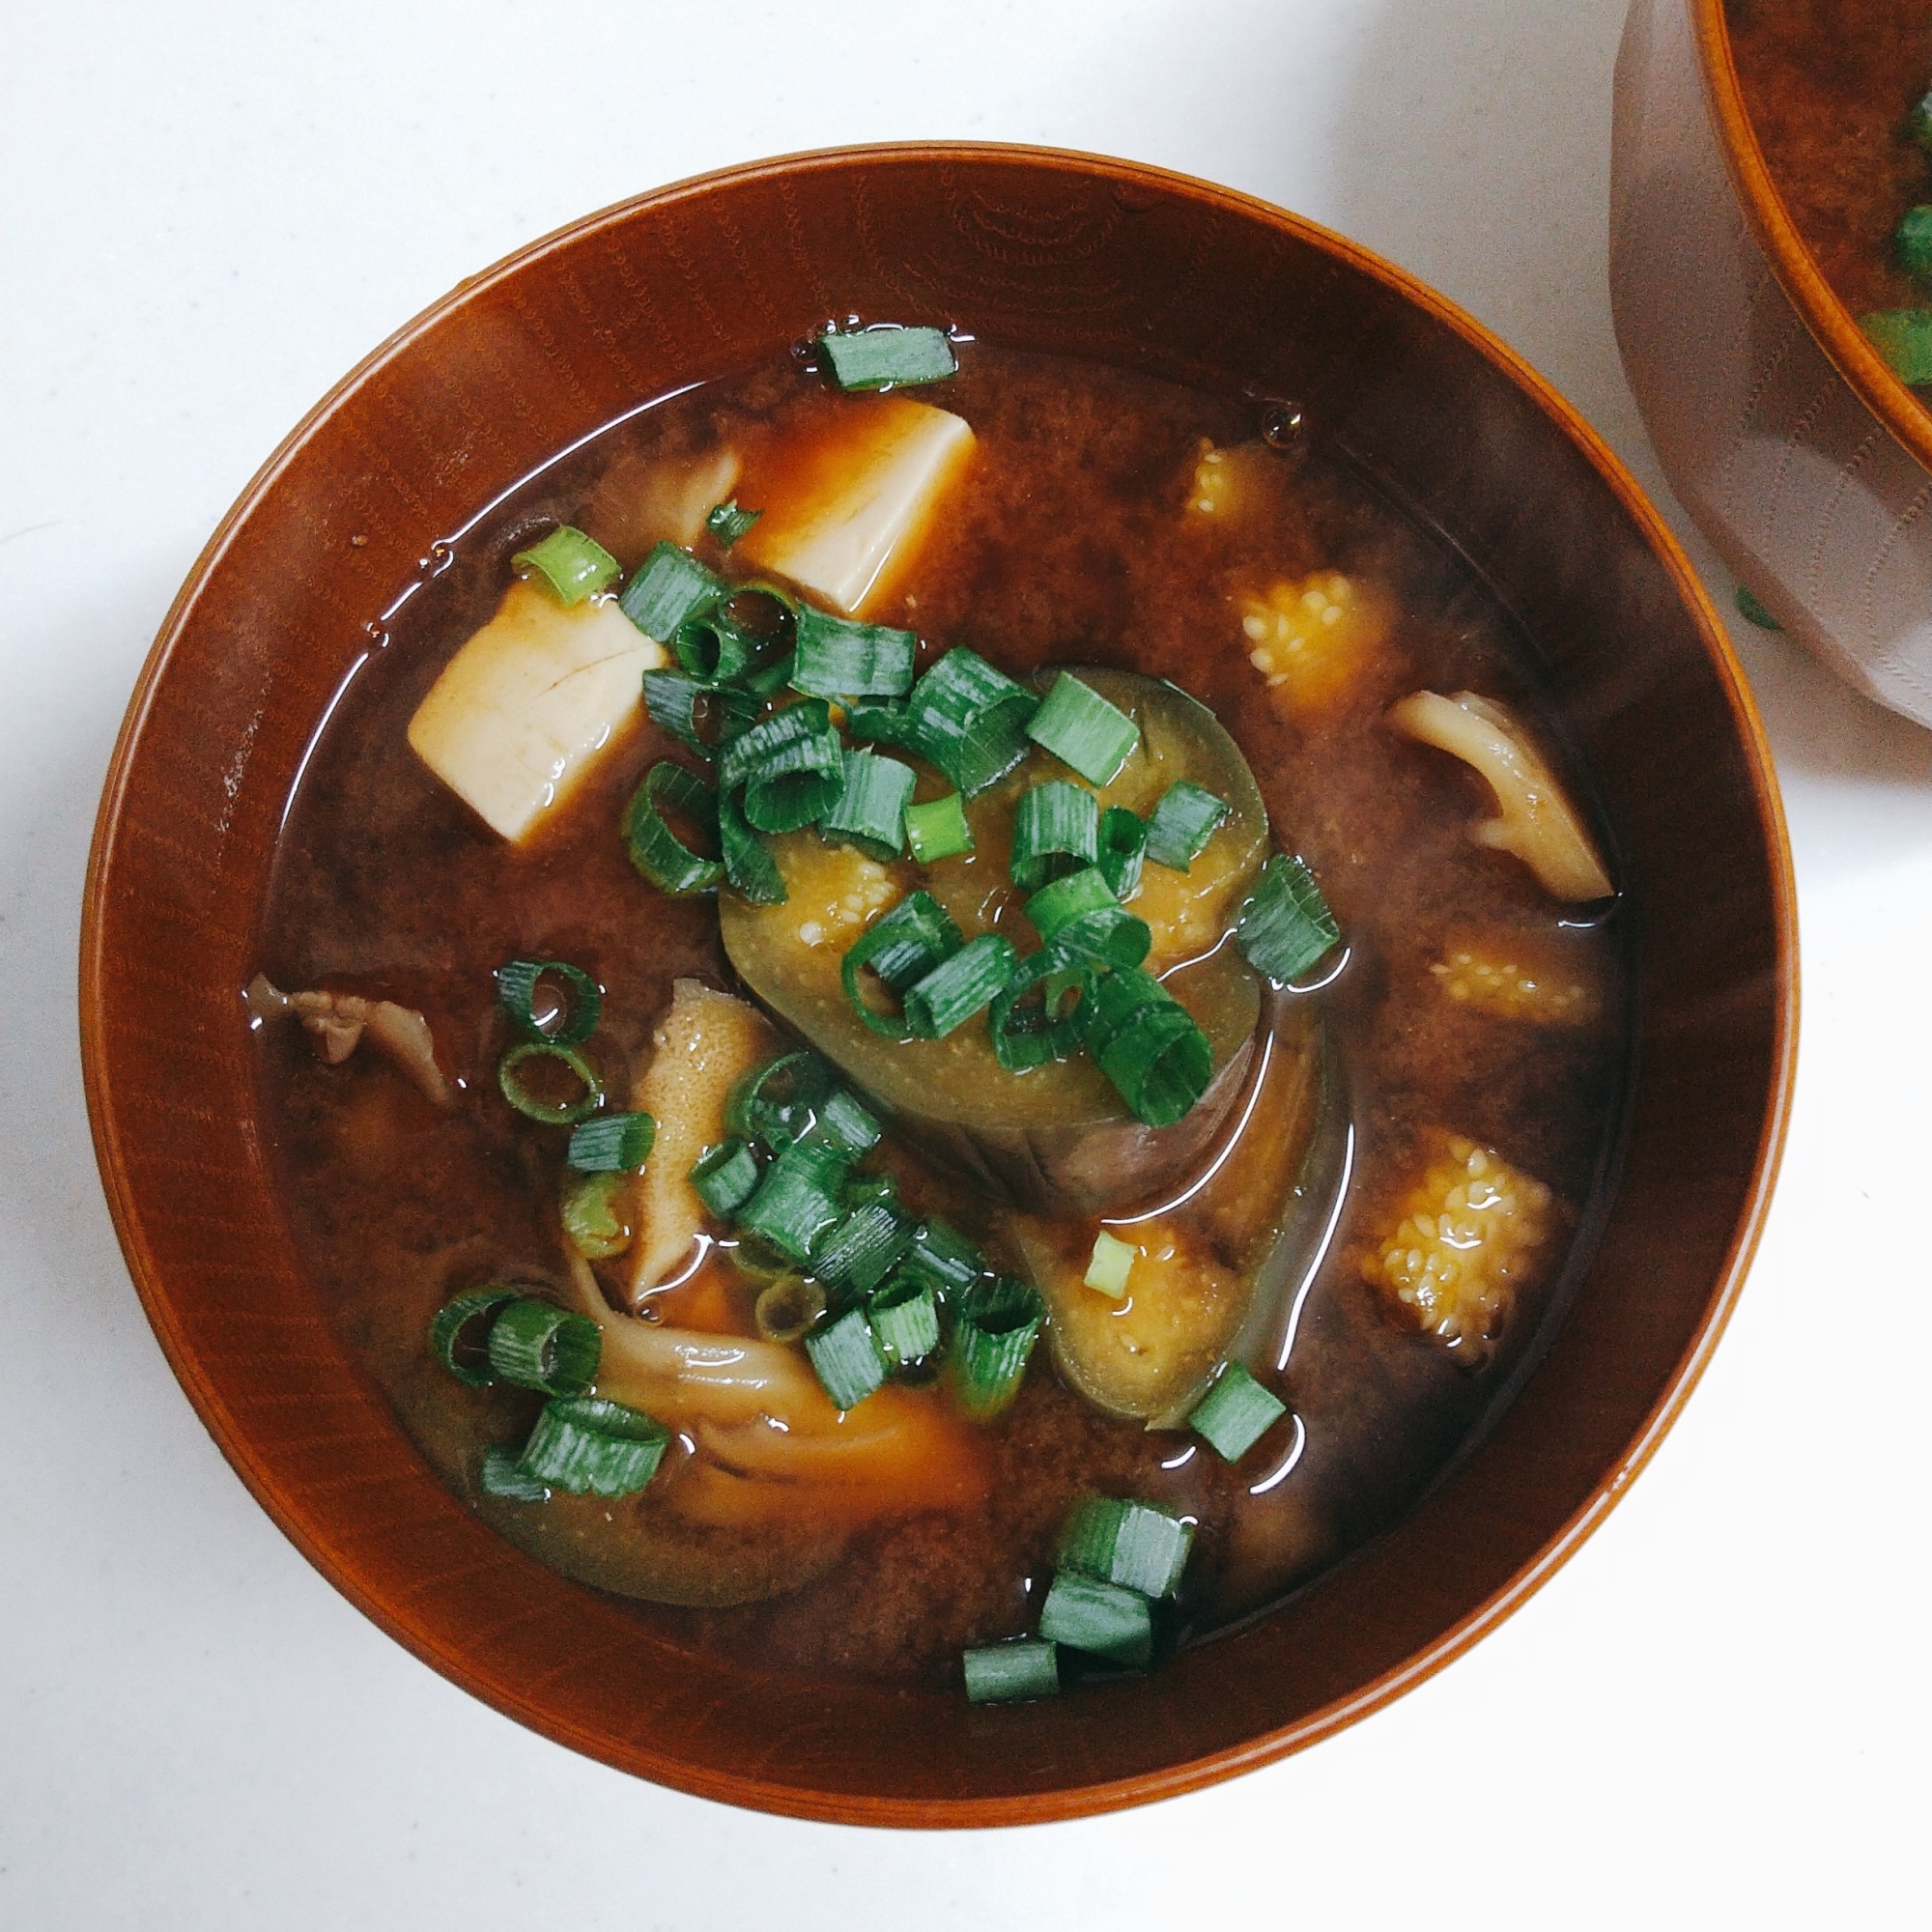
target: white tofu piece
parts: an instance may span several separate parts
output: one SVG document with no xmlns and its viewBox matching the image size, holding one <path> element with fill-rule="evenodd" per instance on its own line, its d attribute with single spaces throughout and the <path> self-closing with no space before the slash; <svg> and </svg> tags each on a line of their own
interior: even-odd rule
<svg viewBox="0 0 1932 1932">
<path fill-rule="evenodd" d="M 786 440 L 749 466 L 738 492 L 741 504 L 763 511 L 760 520 L 736 546 L 735 557 L 755 571 L 785 579 L 812 598 L 855 617 L 884 602 L 913 563 L 937 507 L 967 471 L 976 441 L 965 420 L 937 408 L 896 394 L 850 401 L 804 436 Z"/>
<path fill-rule="evenodd" d="M 521 581 L 509 588 L 496 615 L 463 645 L 419 705 L 409 725 L 408 742 L 429 768 L 502 837 L 516 843 L 531 836 L 550 810 L 563 803 L 609 745 L 636 719 L 641 704 L 641 673 L 668 662 L 665 650 L 636 628 L 611 598 L 564 608 L 545 589 Z"/>
</svg>

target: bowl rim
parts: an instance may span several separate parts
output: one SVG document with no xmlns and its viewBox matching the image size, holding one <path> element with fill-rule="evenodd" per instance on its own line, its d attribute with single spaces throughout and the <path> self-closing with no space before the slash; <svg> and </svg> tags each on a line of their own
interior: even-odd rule
<svg viewBox="0 0 1932 1932">
<path fill-rule="evenodd" d="M 1693 32 L 1707 99 L 1726 166 L 1748 223 L 1781 287 L 1825 354 L 1869 412 L 1921 468 L 1932 471 L 1932 414 L 1864 335 L 1851 312 L 1824 275 L 1790 213 L 1768 163 L 1745 101 L 1724 0 L 1691 0 Z"/>
<path fill-rule="evenodd" d="M 1676 538 L 1603 438 L 1520 355 L 1445 297 L 1358 243 L 1272 203 L 1178 171 L 1078 151 L 1016 143 L 901 141 L 800 151 L 710 171 L 631 196 L 558 227 L 463 280 L 394 331 L 331 386 L 274 448 L 214 528 L 171 605 L 138 677 L 111 757 L 93 834 L 82 904 L 78 1013 L 84 1088 L 96 1158 L 124 1257 L 151 1327 L 203 1424 L 251 1493 L 308 1561 L 377 1626 L 446 1679 L 545 1736 L 627 1772 L 709 1799 L 829 1823 L 926 1829 L 1050 1822 L 1099 1813 L 1197 1790 L 1297 1752 L 1380 1708 L 1456 1659 L 1542 1587 L 1594 1531 L 1646 1465 L 1696 1385 L 1734 1310 L 1762 1233 L 1788 1129 L 1796 1066 L 1799 998 L 1798 935 L 1792 853 L 1768 739 L 1747 683 L 1712 601 Z M 1335 1702 L 1240 1744 L 1150 1773 L 1028 1796 L 904 1800 L 764 1782 L 700 1766 L 640 1768 L 544 1712 L 493 1693 L 460 1651 L 433 1642 L 327 1553 L 292 1510 L 186 1345 L 141 1223 L 105 1062 L 103 913 L 135 751 L 178 641 L 236 534 L 322 425 L 371 377 L 470 299 L 559 248 L 642 213 L 733 185 L 875 160 L 941 166 L 1016 160 L 1130 192 L 1137 187 L 1179 195 L 1200 208 L 1263 222 L 1375 279 L 1455 333 L 1519 388 L 1599 473 L 1649 547 L 1694 622 L 1747 765 L 1766 858 L 1774 937 L 1774 1011 L 1765 1107 L 1742 1205 L 1699 1322 L 1634 1433 L 1581 1503 L 1506 1582 L 1403 1662 Z"/>
</svg>

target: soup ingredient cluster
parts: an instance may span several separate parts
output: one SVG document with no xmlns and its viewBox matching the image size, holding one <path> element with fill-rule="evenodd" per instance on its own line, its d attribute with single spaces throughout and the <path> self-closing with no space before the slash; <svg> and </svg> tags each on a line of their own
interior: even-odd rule
<svg viewBox="0 0 1932 1932">
<path fill-rule="evenodd" d="M 1263 675 L 1278 706 L 1290 712 L 1325 703 L 1347 689 L 1382 643 L 1388 629 L 1388 614 L 1379 597 L 1358 582 L 1337 571 L 1318 571 L 1303 579 L 1276 581 L 1264 593 L 1242 595 L 1237 601 L 1251 663 Z"/>
<path fill-rule="evenodd" d="M 1581 1025 L 1595 1017 L 1601 1006 L 1594 988 L 1577 976 L 1536 962 L 1519 952 L 1505 952 L 1473 943 L 1449 947 L 1445 957 L 1429 968 L 1446 997 L 1498 1018 L 1548 1025 Z"/>
<path fill-rule="evenodd" d="M 1361 1274 L 1420 1327 L 1479 1359 L 1507 1318 L 1519 1283 L 1526 1276 L 1555 1226 L 1557 1207 L 1549 1190 L 1493 1150 L 1450 1134 L 1399 1205 L 1395 1224 L 1362 1256 Z"/>
</svg>

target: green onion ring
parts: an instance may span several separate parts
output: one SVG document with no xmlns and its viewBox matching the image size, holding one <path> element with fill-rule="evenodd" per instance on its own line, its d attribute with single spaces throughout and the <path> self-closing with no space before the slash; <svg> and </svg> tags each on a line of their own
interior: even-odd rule
<svg viewBox="0 0 1932 1932">
<path fill-rule="evenodd" d="M 1056 947 L 1049 946 L 1022 960 L 1013 977 L 992 1001 L 987 1020 L 997 1059 L 1006 1071 L 1017 1073 L 1042 1064 L 1068 1058 L 1083 1044 L 1085 1007 L 1091 987 L 1092 968 L 1062 954 Z M 1072 986 L 1056 989 L 1046 982 L 1070 971 L 1081 997 L 1056 1019 L 1051 1011 L 1056 998 Z M 1033 991 L 1044 988 L 1038 1018 L 1020 1009 L 1020 1002 Z"/>
<path fill-rule="evenodd" d="M 724 861 L 693 851 L 671 828 L 665 811 L 674 811 L 715 834 L 719 823 L 716 791 L 693 771 L 668 759 L 650 767 L 629 804 L 622 824 L 622 838 L 632 866 L 656 888 L 670 896 L 691 896 L 715 888 L 725 876 Z"/>
<path fill-rule="evenodd" d="M 569 962 L 514 959 L 494 970 L 498 1000 L 515 1026 L 529 1038 L 568 1047 L 582 1042 L 594 1031 L 601 1013 L 601 991 L 590 976 Z M 537 984 L 546 975 L 562 980 L 570 996 L 566 1006 L 541 1020 L 533 1009 Z"/>
<path fill-rule="evenodd" d="M 497 1077 L 499 1090 L 507 1102 L 524 1117 L 546 1125 L 574 1125 L 595 1111 L 604 1098 L 604 1086 L 586 1060 L 573 1048 L 554 1041 L 527 1041 L 510 1048 L 499 1064 Z M 576 1102 L 558 1104 L 540 1100 L 525 1087 L 519 1068 L 539 1058 L 559 1062 L 581 1082 L 585 1092 Z"/>
<path fill-rule="evenodd" d="M 444 1305 L 435 1317 L 430 1329 L 430 1348 L 439 1362 L 461 1381 L 471 1387 L 493 1386 L 497 1378 L 488 1368 L 465 1367 L 459 1351 L 465 1349 L 465 1332 L 490 1310 L 500 1311 L 521 1297 L 522 1290 L 498 1284 L 490 1284 L 462 1293 Z M 487 1331 L 469 1340 L 467 1348 L 487 1362 Z"/>
<path fill-rule="evenodd" d="M 592 1386 L 601 1358 L 602 1331 L 592 1320 L 535 1297 L 520 1297 L 504 1310 L 490 1331 L 488 1356 L 497 1378 L 548 1394 L 571 1396 L 583 1394 Z"/>
</svg>

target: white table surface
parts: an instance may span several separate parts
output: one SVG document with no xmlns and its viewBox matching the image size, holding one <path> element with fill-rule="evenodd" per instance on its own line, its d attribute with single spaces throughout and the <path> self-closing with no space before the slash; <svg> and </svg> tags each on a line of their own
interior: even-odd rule
<svg viewBox="0 0 1932 1932">
<path fill-rule="evenodd" d="M 285 8 L 229 0 L 9 0 L 4 22 L 4 502 L 0 516 L 0 1300 L 8 1442 L 0 1487 L 0 1922 L 28 1928 L 437 1927 L 826 1928 L 1207 1924 L 1376 1927 L 1904 1924 L 1924 1910 L 1926 1243 L 1911 1236 L 1931 1189 L 1926 956 L 1932 933 L 1932 737 L 1857 698 L 1781 641 L 1734 626 L 1776 748 L 1796 853 L 1806 955 L 1803 1068 L 1781 1187 L 1743 1306 L 1690 1408 L 1632 1494 L 1550 1585 L 1471 1654 L 1385 1711 L 1294 1760 L 1151 1810 L 1025 1831 L 927 1835 L 860 1832 L 744 1814 L 636 1782 L 522 1730 L 422 1667 L 359 1616 L 286 1544 L 223 1463 L 166 1369 L 129 1285 L 96 1180 L 80 1090 L 72 993 L 82 871 L 99 788 L 127 696 L 173 593 L 216 520 L 285 430 L 367 349 L 462 277 L 570 217 L 720 163 L 817 145 L 921 135 L 1014 139 L 1118 153 L 1220 180 L 1327 222 L 1429 279 L 1497 330 L 1582 408 L 1684 533 L 1619 368 L 1605 282 L 1610 84 L 1623 0 L 979 0 L 973 7 L 399 0 Z M 1715 595 L 1732 586 L 1693 540 Z"/>
</svg>

